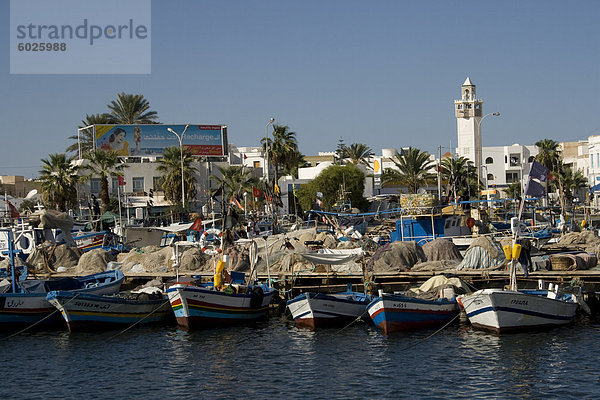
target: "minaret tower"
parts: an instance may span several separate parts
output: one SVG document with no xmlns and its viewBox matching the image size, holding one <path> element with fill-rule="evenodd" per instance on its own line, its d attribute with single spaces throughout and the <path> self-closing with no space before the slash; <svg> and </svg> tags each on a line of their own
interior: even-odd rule
<svg viewBox="0 0 600 400">
<path fill-rule="evenodd" d="M 461 99 L 454 101 L 457 121 L 458 140 L 457 153 L 458 156 L 463 156 L 474 162 L 477 172 L 481 167 L 482 148 L 481 139 L 481 130 L 482 108 L 483 101 L 476 98 L 476 86 L 471 82 L 468 76 L 461 87 Z"/>
</svg>

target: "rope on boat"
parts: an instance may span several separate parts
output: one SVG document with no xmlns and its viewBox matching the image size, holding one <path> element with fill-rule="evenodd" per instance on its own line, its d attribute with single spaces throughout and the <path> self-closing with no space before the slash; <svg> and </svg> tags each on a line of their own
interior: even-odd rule
<svg viewBox="0 0 600 400">
<path fill-rule="evenodd" d="M 352 321 L 347 325 L 340 329 L 339 329 L 337 333 L 339 333 L 346 329 L 355 323 L 361 320 L 364 315 L 367 314 L 368 310 L 366 308 L 365 311 L 355 319 Z"/>
<path fill-rule="evenodd" d="M 398 350 L 399 351 L 403 351 L 408 350 L 424 342 L 432 337 L 436 335 L 447 327 L 456 320 L 460 316 L 460 312 L 448 322 L 440 328 L 431 334 L 424 338 L 413 343 L 412 344 Z"/>
<path fill-rule="evenodd" d="M 170 302 L 170 299 L 167 299 L 165 302 L 160 304 L 160 305 L 145 316 L 131 325 L 125 329 L 110 337 L 108 340 L 109 341 L 115 338 L 128 331 L 132 328 L 140 323 L 149 317 L 157 311 L 166 304 Z"/>
<path fill-rule="evenodd" d="M 404 351 L 412 348 L 424 342 L 432 337 L 436 335 L 447 327 L 451 324 L 458 318 L 459 318 L 461 313 L 459 313 L 444 325 L 433 333 L 422 339 L 417 341 L 414 343 L 403 348 L 399 349 L 399 351 Z M 484 293 L 483 292 L 482 290 L 472 301 L 474 301 L 480 296 Z"/>
<path fill-rule="evenodd" d="M 29 326 L 21 330 L 3 338 L 1 339 L 9 339 L 22 333 L 28 330 L 41 323 L 52 316 L 56 313 L 60 311 L 58 308 L 43 318 Z M 78 294 L 77 293 L 74 297 L 64 304 L 66 305 L 77 298 Z"/>
</svg>

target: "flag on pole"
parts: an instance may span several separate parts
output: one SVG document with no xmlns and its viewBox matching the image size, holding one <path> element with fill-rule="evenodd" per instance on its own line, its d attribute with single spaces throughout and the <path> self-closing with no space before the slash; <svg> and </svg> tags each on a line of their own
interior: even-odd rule
<svg viewBox="0 0 600 400">
<path fill-rule="evenodd" d="M 243 211 L 244 209 L 240 202 L 239 201 L 235 196 L 232 196 L 231 201 L 230 199 L 230 204 L 237 206 L 239 209 Z"/>
<path fill-rule="evenodd" d="M 199 218 L 201 217 L 196 217 L 196 218 L 190 228 L 190 230 L 194 230 L 199 232 L 203 231 L 203 227 L 202 220 Z"/>
<path fill-rule="evenodd" d="M 117 175 L 118 184 L 119 186 L 123 186 L 127 184 L 126 183 L 124 177 L 119 175 L 118 177 Z"/>
<path fill-rule="evenodd" d="M 17 209 L 16 208 L 10 201 L 6 200 L 10 210 L 10 214 L 11 218 L 20 218 L 20 215 Z"/>
<path fill-rule="evenodd" d="M 548 177 L 548 169 L 544 166 L 536 161 L 533 161 L 532 165 L 530 170 L 529 177 L 526 187 L 525 195 L 528 195 L 534 197 L 541 197 L 546 194 Z"/>
<path fill-rule="evenodd" d="M 257 188 L 253 188 L 252 191 L 253 189 L 253 196 L 256 197 L 262 197 L 263 194 L 261 190 Z"/>
</svg>

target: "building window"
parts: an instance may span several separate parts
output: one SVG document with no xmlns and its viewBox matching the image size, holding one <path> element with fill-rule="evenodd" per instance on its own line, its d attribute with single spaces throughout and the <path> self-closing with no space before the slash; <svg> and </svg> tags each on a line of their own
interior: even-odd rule
<svg viewBox="0 0 600 400">
<path fill-rule="evenodd" d="M 520 164 L 520 158 L 518 154 L 511 154 L 510 157 L 510 164 L 508 164 L 512 167 L 519 166 Z"/>
<path fill-rule="evenodd" d="M 485 161 L 486 164 L 493 164 L 493 158 L 491 157 L 487 157 Z"/>
<path fill-rule="evenodd" d="M 262 167 L 260 165 L 260 161 L 254 161 L 253 166 L 254 164 L 254 168 L 258 168 Z"/>
<path fill-rule="evenodd" d="M 590 154 L 590 168 L 594 168 L 593 155 L 594 154 Z"/>
<path fill-rule="evenodd" d="M 153 178 L 153 187 L 154 191 L 162 191 L 162 188 L 160 184 L 161 177 L 160 176 L 156 176 L 154 177 Z"/>
<path fill-rule="evenodd" d="M 599 166 L 600 166 L 600 153 L 597 153 L 596 156 L 596 165 Z"/>
<path fill-rule="evenodd" d="M 507 172 L 506 175 L 506 183 L 511 183 L 518 182 L 519 178 L 519 174 L 517 173 Z"/>
<path fill-rule="evenodd" d="M 92 178 L 90 181 L 90 191 L 95 194 L 100 193 L 101 189 L 101 179 L 99 178 Z"/>
<path fill-rule="evenodd" d="M 534 156 L 530 156 L 528 159 L 528 162 L 531 163 L 535 160 L 535 157 Z"/>
<path fill-rule="evenodd" d="M 144 178 L 142 177 L 133 177 L 132 180 L 133 188 L 133 192 L 143 192 L 144 190 Z"/>
<path fill-rule="evenodd" d="M 492 175 L 491 173 L 487 175 L 487 180 L 489 181 L 493 181 L 495 179 L 493 173 Z"/>
<path fill-rule="evenodd" d="M 116 178 L 112 178 L 112 193 L 117 193 L 118 189 L 118 179 Z"/>
</svg>

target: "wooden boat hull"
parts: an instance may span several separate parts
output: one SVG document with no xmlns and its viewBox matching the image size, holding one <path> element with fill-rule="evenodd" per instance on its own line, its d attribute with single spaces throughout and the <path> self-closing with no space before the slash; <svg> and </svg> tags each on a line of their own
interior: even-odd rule
<svg viewBox="0 0 600 400">
<path fill-rule="evenodd" d="M 573 321 L 579 304 L 575 301 L 559 300 L 536 294 L 531 294 L 526 292 L 497 289 L 484 289 L 465 296 L 461 296 L 459 300 L 465 310 L 468 319 L 475 328 L 497 332 L 515 331 L 563 325 Z"/>
<path fill-rule="evenodd" d="M 168 299 L 161 296 L 155 296 L 151 299 L 135 299 L 118 296 L 105 296 L 67 291 L 54 291 L 47 294 L 47 300 L 60 311 L 64 320 L 67 324 L 69 331 L 86 331 L 97 329 L 117 328 L 134 324 L 150 324 L 168 321 L 172 314 Z"/>
<path fill-rule="evenodd" d="M 59 313 L 51 315 L 56 309 L 46 299 L 47 291 L 42 290 L 31 293 L 0 293 L 0 329 L 10 328 L 14 325 L 27 325 L 37 323 L 41 321 L 45 327 L 62 324 L 62 319 Z M 124 276 L 121 271 L 109 271 L 101 273 L 89 275 L 84 277 L 77 278 L 82 287 L 76 292 L 99 294 L 113 294 L 119 292 Z"/>
<path fill-rule="evenodd" d="M 265 290 L 261 289 L 250 293 L 235 293 L 231 294 L 221 291 L 214 290 L 211 286 L 193 286 L 182 284 L 176 284 L 167 289 L 167 294 L 176 319 L 179 326 L 188 329 L 202 329 L 248 322 L 263 318 L 267 315 L 269 305 L 274 294 L 274 289 Z"/>
<path fill-rule="evenodd" d="M 369 299 L 360 293 L 348 293 L 326 294 L 320 293 L 308 292 L 298 296 L 287 302 L 287 306 L 291 313 L 297 326 L 313 329 L 324 327 L 329 327 L 342 326 L 365 314 Z"/>
<path fill-rule="evenodd" d="M 460 310 L 458 304 L 455 300 L 442 299 L 436 300 L 427 300 L 395 294 L 385 294 L 376 298 L 368 305 L 367 309 L 374 324 L 386 334 L 398 331 L 421 329 L 441 326 L 457 316 Z"/>
</svg>

